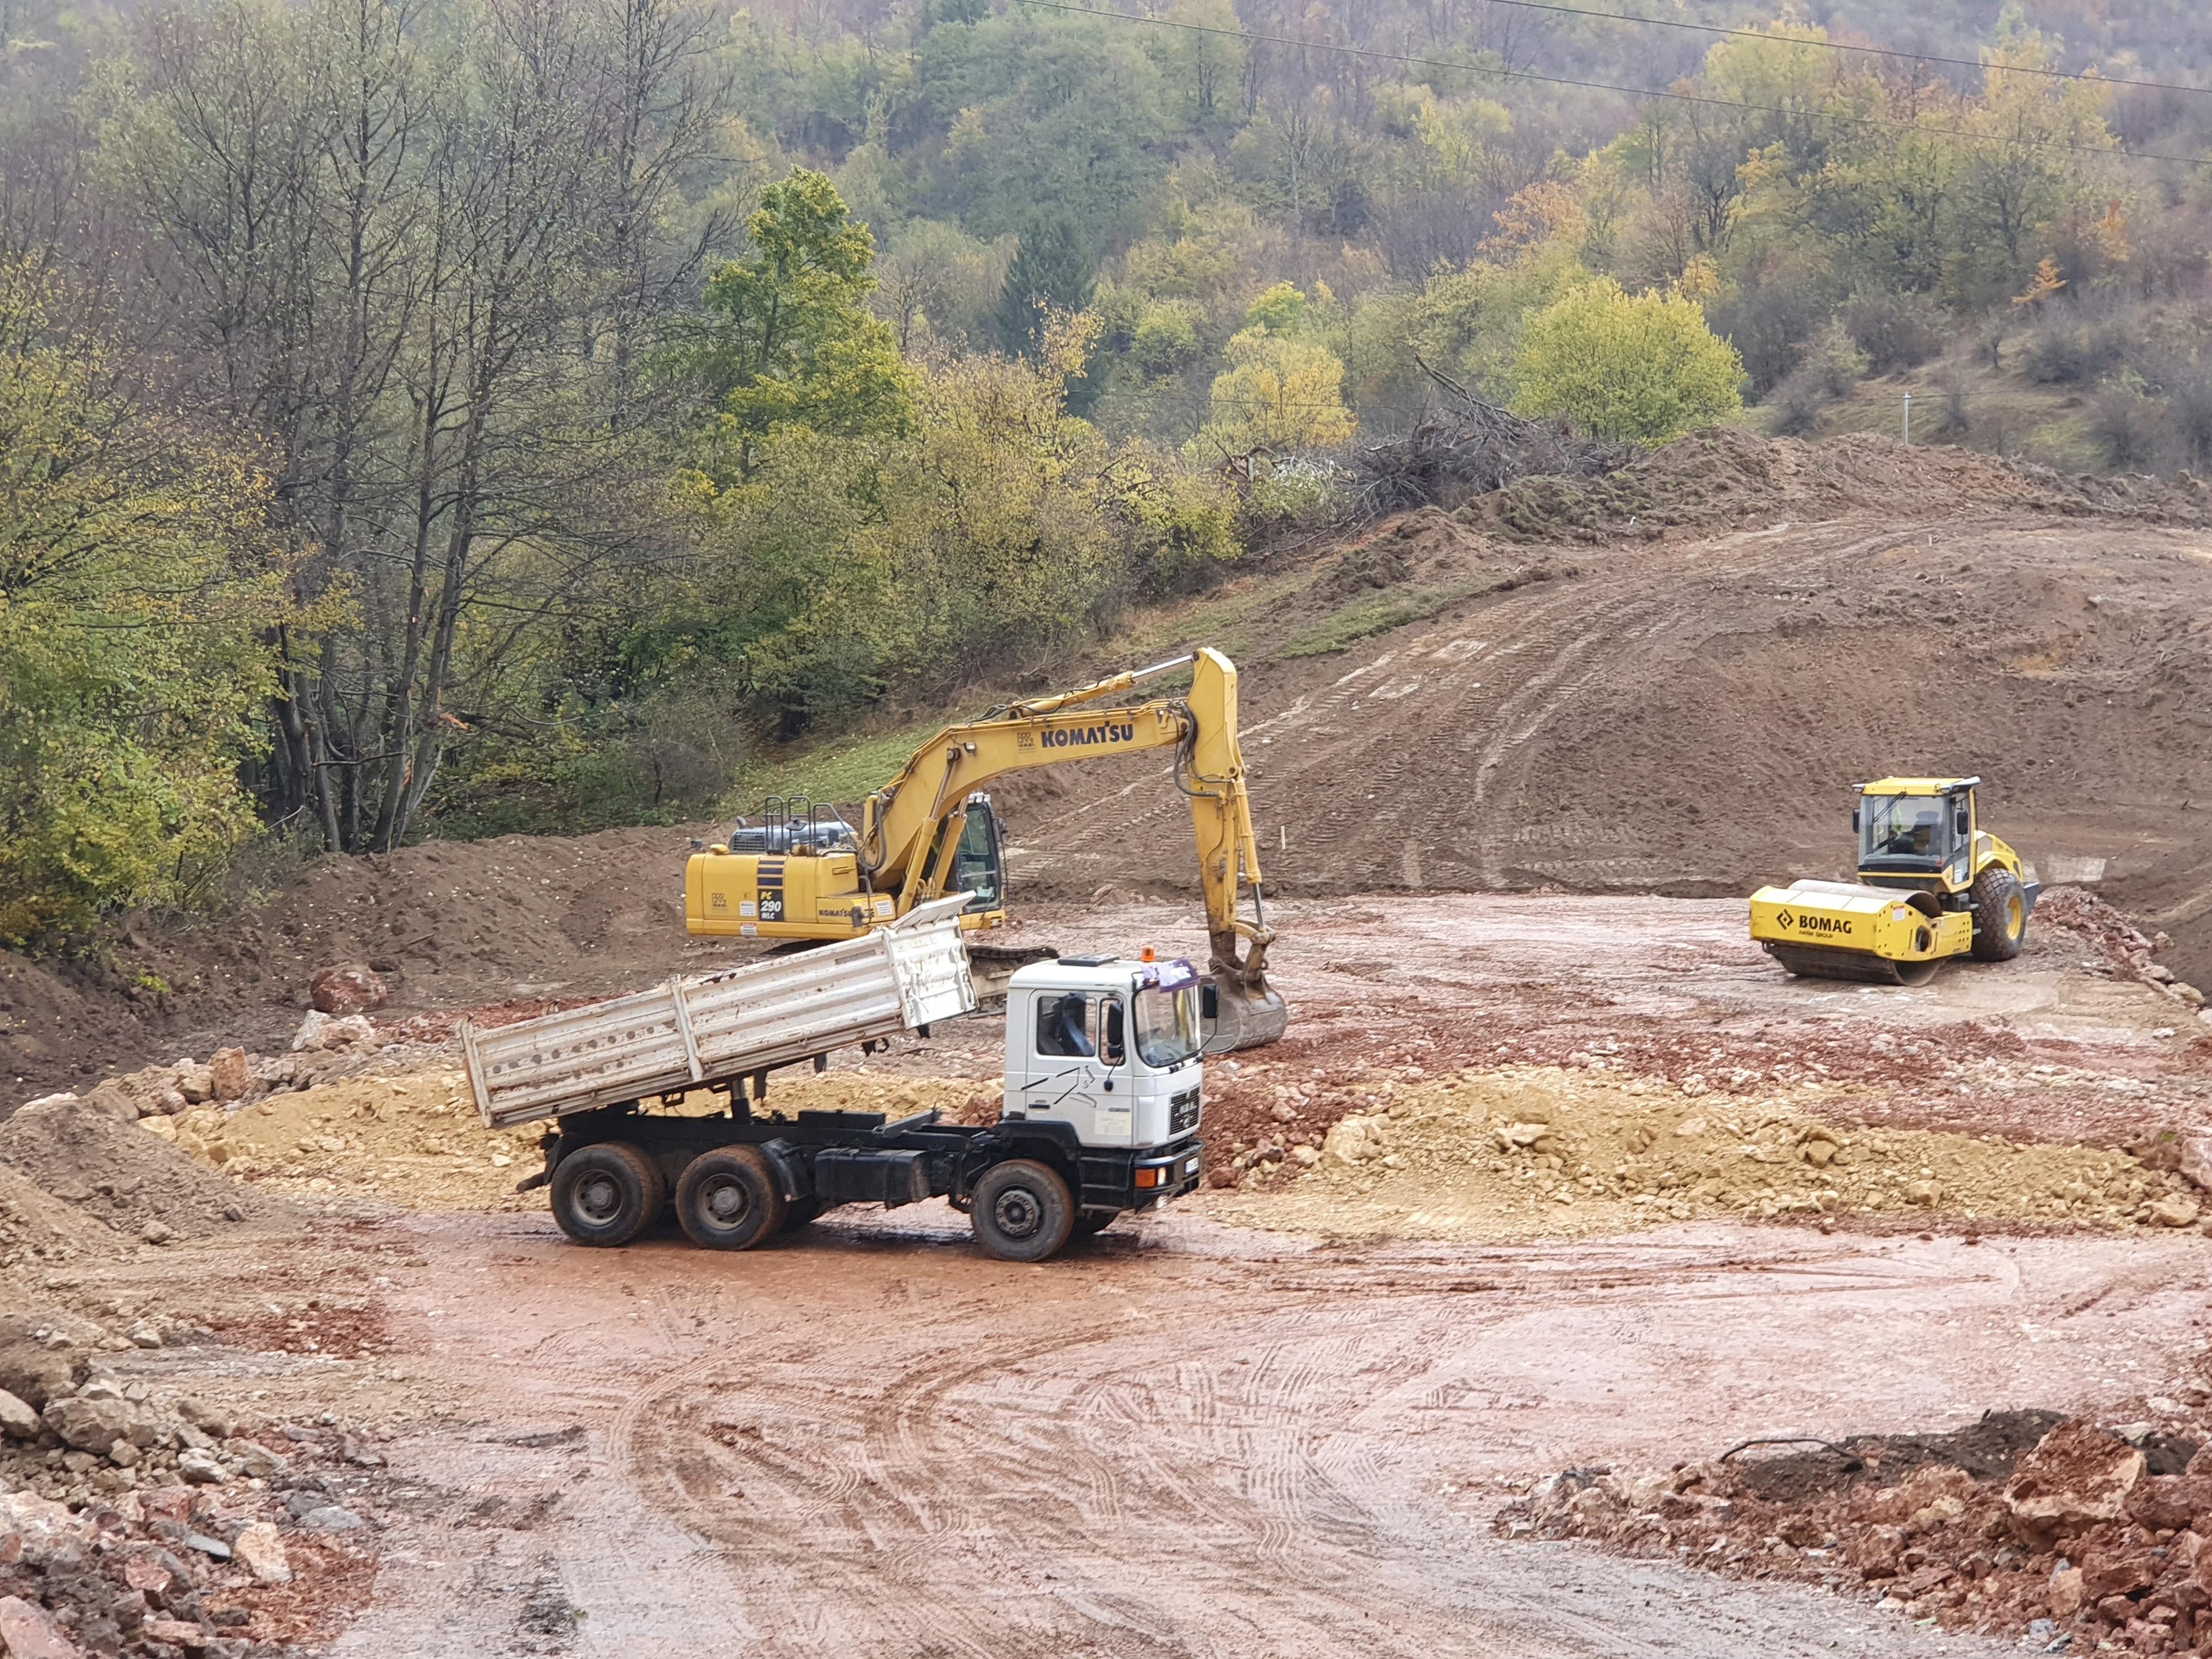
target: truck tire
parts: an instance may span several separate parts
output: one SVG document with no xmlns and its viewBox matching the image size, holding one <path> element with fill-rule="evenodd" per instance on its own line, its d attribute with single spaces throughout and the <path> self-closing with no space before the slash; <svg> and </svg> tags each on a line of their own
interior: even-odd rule
<svg viewBox="0 0 2212 1659">
<path fill-rule="evenodd" d="M 1970 902 L 1973 918 L 1972 955 L 1980 961 L 2005 961 L 2018 957 L 2023 946 L 2027 920 L 2026 895 L 2020 881 L 2009 870 L 1994 865 L 1978 876 L 1971 888 Z"/>
<path fill-rule="evenodd" d="M 1077 1210 L 1066 1182 L 1046 1164 L 1018 1158 L 994 1165 L 975 1183 L 970 1223 L 978 1241 L 988 1254 L 1005 1261 L 1036 1262 L 1048 1259 L 1065 1246 L 1073 1228 Z"/>
<path fill-rule="evenodd" d="M 637 1147 L 626 1142 L 605 1142 L 587 1146 L 561 1158 L 550 1181 L 550 1208 L 560 1229 L 577 1243 L 598 1247 L 625 1245 L 658 1218 L 666 1200 L 665 1179 L 657 1165 Z"/>
<path fill-rule="evenodd" d="M 786 1204 L 764 1156 L 754 1147 L 736 1147 L 700 1153 L 684 1170 L 678 1185 L 675 1205 L 678 1219 L 684 1232 L 702 1248 L 720 1249 L 747 1249 L 775 1235 L 786 1220 Z"/>
</svg>

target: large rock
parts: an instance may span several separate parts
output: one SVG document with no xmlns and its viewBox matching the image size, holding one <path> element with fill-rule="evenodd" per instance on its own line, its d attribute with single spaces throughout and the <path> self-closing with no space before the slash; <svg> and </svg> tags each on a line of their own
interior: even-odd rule
<svg viewBox="0 0 2212 1659">
<path fill-rule="evenodd" d="M 2021 1459 L 2002 1496 L 2014 1532 L 2033 1549 L 2050 1548 L 2059 1540 L 2120 1516 L 2133 1489 L 2144 1475 L 2146 1462 L 2142 1452 L 2088 1423 L 2077 1419 L 2061 1424 Z"/>
<path fill-rule="evenodd" d="M 0 1389 L 0 1436 L 18 1439 L 35 1439 L 40 1433 L 41 1425 L 39 1413 L 15 1394 Z"/>
<path fill-rule="evenodd" d="M 51 1348 L 31 1334 L 45 1322 L 29 1315 L 0 1315 L 0 1389 L 17 1397 L 35 1411 L 42 1409 L 55 1393 L 67 1389 L 72 1382 L 74 1363 L 65 1351 Z"/>
<path fill-rule="evenodd" d="M 60 1634 L 47 1613 L 36 1605 L 13 1595 L 0 1598 L 0 1649 L 14 1659 L 82 1659 L 82 1650 Z"/>
<path fill-rule="evenodd" d="M 242 1047 L 226 1047 L 216 1051 L 209 1064 L 211 1097 L 217 1102 L 229 1102 L 240 1099 L 246 1094 L 250 1081 L 247 1056 Z"/>
<path fill-rule="evenodd" d="M 23 1559 L 34 1567 L 41 1566 L 63 1546 L 88 1546 L 94 1535 L 91 1527 L 59 1502 L 46 1499 L 27 1492 L 0 1494 L 0 1534 L 12 1534 L 21 1540 Z"/>
<path fill-rule="evenodd" d="M 333 1016 L 313 1011 L 305 1018 L 289 1045 L 295 1051 L 322 1051 L 345 1048 L 373 1050 L 380 1045 L 372 1023 L 363 1015 Z"/>
<path fill-rule="evenodd" d="M 380 975 L 365 963 L 337 964 L 317 974 L 311 983 L 311 1002 L 316 1012 L 342 1016 L 362 1013 L 384 1006 L 389 1000 L 388 989 Z"/>
<path fill-rule="evenodd" d="M 284 1547 L 275 1524 L 258 1521 L 243 1528 L 231 1542 L 235 1558 L 251 1572 L 256 1582 L 265 1584 L 289 1583 L 293 1576 Z"/>
<path fill-rule="evenodd" d="M 2171 1476 L 2148 1476 L 2140 1480 L 2126 1498 L 2126 1511 L 2130 1518 L 2151 1530 L 2212 1530 L 2212 1475 L 2201 1474 Z"/>
<path fill-rule="evenodd" d="M 2212 1192 L 2212 1128 L 2185 1129 L 2181 1133 L 2178 1168 L 2182 1175 L 2201 1189 Z M 2212 1018 L 2212 1011 L 2208 1011 L 2208 1018 Z"/>
<path fill-rule="evenodd" d="M 155 1413 L 117 1395 L 79 1395 L 50 1402 L 43 1414 L 44 1424 L 71 1448 L 105 1455 L 118 1440 L 145 1450 L 162 1439 L 165 1426 Z"/>
</svg>

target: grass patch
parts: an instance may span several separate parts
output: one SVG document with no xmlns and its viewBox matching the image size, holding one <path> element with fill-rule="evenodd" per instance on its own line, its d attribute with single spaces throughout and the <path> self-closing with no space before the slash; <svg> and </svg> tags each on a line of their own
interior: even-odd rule
<svg viewBox="0 0 2212 1659">
<path fill-rule="evenodd" d="M 1437 587 L 1383 592 L 1356 599 L 1299 634 L 1277 653 L 1283 659 L 1307 658 L 1344 651 L 1359 641 L 1413 623 L 1429 620 L 1462 600 L 1517 586 L 1517 578 L 1502 577 Z"/>
<path fill-rule="evenodd" d="M 943 717 L 807 751 L 750 758 L 740 769 L 721 802 L 722 814 L 757 815 L 765 797 L 776 794 L 808 796 L 819 804 L 856 802 L 889 779 L 924 741 L 959 715 L 949 714 Z"/>
</svg>

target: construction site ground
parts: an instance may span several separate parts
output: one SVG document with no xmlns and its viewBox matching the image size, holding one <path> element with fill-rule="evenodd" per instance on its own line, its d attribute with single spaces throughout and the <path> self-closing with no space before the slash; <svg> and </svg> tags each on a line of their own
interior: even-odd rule
<svg viewBox="0 0 2212 1659">
<path fill-rule="evenodd" d="M 114 1516 L 103 1559 L 180 1558 L 191 1573 L 144 1590 L 218 1653 L 814 1655 L 1789 1655 L 2212 1650 L 2190 1522 L 2143 1527 L 2142 1580 L 2083 1602 L 2079 1561 L 1978 1527 L 2049 1422 L 2072 1418 L 2170 1482 L 2212 1434 L 2208 1197 L 2182 1165 L 2212 1113 L 2212 1030 L 2185 986 L 2212 982 L 2208 642 L 2212 551 L 2186 488 L 2079 485 L 1861 441 L 1816 449 L 1728 437 L 1622 480 L 1533 489 L 1401 521 L 1303 566 L 1288 586 L 1215 595 L 1152 644 L 1244 630 L 1244 712 L 1291 1032 L 1273 1048 L 1208 1061 L 1206 1188 L 1032 1268 L 991 1261 L 945 1204 L 830 1217 L 752 1253 L 708 1254 L 665 1228 L 620 1252 L 568 1244 L 532 1192 L 533 1136 L 480 1127 L 451 1040 L 458 1016 L 508 1020 L 731 959 L 683 936 L 678 877 L 690 829 L 419 847 L 372 861 L 315 860 L 211 921 L 132 921 L 89 963 L 0 957 L 7 1110 L 55 1089 L 84 1097 L 0 1121 L 0 1378 L 56 1355 L 207 1430 L 227 1479 L 189 1487 L 173 1447 L 125 1462 L 0 1444 L 0 1484 Z M 1790 980 L 1746 939 L 1743 895 L 1759 880 L 1843 872 L 1850 781 L 1896 769 L 1987 772 L 1987 812 L 2051 883 L 2019 961 L 1953 963 L 1913 990 Z M 1018 943 L 1203 956 L 1182 803 L 1150 763 L 1039 774 L 1008 791 Z M 1001 1038 L 987 1015 L 773 1082 L 768 1104 L 994 1115 Z M 1954 1431 L 2005 1445 L 1924 1490 L 1857 1473 L 1743 1487 L 1746 1440 L 1927 1445 Z M 393 990 L 368 1042 L 293 1052 L 311 974 L 346 960 L 374 963 Z M 251 1051 L 245 1102 L 142 1107 L 230 1042 Z M 290 1547 L 290 1583 L 247 1574 L 240 1529 L 264 1517 Z"/>
</svg>

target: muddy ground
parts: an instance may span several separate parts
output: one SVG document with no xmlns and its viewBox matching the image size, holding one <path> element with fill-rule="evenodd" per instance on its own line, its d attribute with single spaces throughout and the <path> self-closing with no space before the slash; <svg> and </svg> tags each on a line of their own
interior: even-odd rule
<svg viewBox="0 0 2212 1659">
<path fill-rule="evenodd" d="M 618 1254 L 577 1250 L 512 1183 L 530 1148 L 474 1126 L 440 1021 L 396 1015 L 380 1048 L 127 1130 L 149 1176 L 112 1194 L 40 1164 L 76 1231 L 51 1254 L 0 1256 L 8 1297 L 75 1322 L 80 1352 L 120 1376 L 241 1413 L 272 1438 L 307 1425 L 367 1533 L 301 1573 L 338 1572 L 321 1623 L 243 1626 L 346 1654 L 871 1652 L 1675 1654 L 1996 1652 L 2037 1613 L 2015 1601 L 1931 1636 L 1889 1581 L 1723 1553 L 1625 1547 L 1510 1520 L 1561 1469 L 1669 1470 L 1758 1437 L 1945 1431 L 2008 1407 L 2188 1427 L 2199 1399 L 2212 1239 L 2160 1150 L 2160 1133 L 2204 1122 L 2212 1030 L 2163 989 L 2117 972 L 2116 924 L 2088 905 L 2009 966 L 1955 966 L 1911 993 L 1791 981 L 1741 939 L 1741 907 L 1723 901 L 1385 895 L 1283 905 L 1280 978 L 1297 1013 L 1290 1040 L 1215 1066 L 1207 1129 L 1218 1186 L 1036 1269 L 988 1261 L 941 1202 L 875 1217 L 837 1213 L 763 1252 L 712 1257 L 665 1233 Z M 770 1103 L 990 1110 L 998 1033 L 980 1018 L 770 1091 Z M 1069 944 L 1198 947 L 1186 904 L 1119 896 L 1041 911 L 1026 925 Z M 1421 948 L 1394 961 L 1376 944 L 1383 915 Z M 168 1322 L 166 1346 L 131 1346 L 130 1321 Z M 32 1146 L 21 1121 L 0 1128 L 0 1158 Z M 212 1206 L 226 1187 L 252 1206 L 234 1224 Z M 348 1438 L 382 1460 L 368 1470 L 339 1462 Z M 1350 1123 L 1376 1144 L 1342 1157 Z"/>
</svg>

